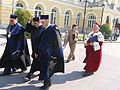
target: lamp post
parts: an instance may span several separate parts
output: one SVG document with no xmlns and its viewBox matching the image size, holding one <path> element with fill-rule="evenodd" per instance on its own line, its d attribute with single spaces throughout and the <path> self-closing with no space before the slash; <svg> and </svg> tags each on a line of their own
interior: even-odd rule
<svg viewBox="0 0 120 90">
<path fill-rule="evenodd" d="M 105 4 L 102 4 L 102 8 L 101 19 L 101 23 L 100 23 L 102 26 L 103 17 L 105 6 Z"/>
<path fill-rule="evenodd" d="M 12 14 L 14 14 L 14 0 L 12 0 Z"/>
<path fill-rule="evenodd" d="M 87 5 L 88 0 L 85 0 L 85 4 L 84 11 L 83 24 L 82 28 L 83 38 L 83 42 L 85 38 L 85 30 L 84 32 L 85 26 L 85 21 L 86 17 L 85 19 L 86 15 L 86 11 Z"/>
</svg>

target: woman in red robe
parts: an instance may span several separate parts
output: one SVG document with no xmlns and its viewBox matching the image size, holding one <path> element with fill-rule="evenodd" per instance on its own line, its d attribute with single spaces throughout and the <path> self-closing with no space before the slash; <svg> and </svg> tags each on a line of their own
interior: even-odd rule
<svg viewBox="0 0 120 90">
<path fill-rule="evenodd" d="M 87 76 L 95 74 L 93 73 L 97 71 L 100 65 L 102 57 L 102 45 L 104 40 L 104 36 L 102 34 L 99 30 L 100 30 L 100 25 L 97 23 L 95 23 L 93 28 L 92 32 L 90 32 L 87 39 L 86 40 L 84 46 L 85 44 L 86 52 L 86 57 L 84 61 L 85 64 L 86 62 L 85 68 L 84 66 L 85 74 L 84 72 L 83 76 Z"/>
</svg>

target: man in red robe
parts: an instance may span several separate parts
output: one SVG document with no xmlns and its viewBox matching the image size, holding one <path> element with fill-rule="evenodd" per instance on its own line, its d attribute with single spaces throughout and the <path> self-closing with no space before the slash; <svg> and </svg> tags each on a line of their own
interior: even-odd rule
<svg viewBox="0 0 120 90">
<path fill-rule="evenodd" d="M 102 44 L 104 40 L 104 36 L 102 34 L 99 30 L 100 30 L 100 27 L 98 23 L 95 23 L 94 27 L 93 28 L 92 32 L 89 33 L 88 37 L 85 42 L 86 53 L 86 57 L 84 61 L 85 64 L 86 62 L 85 68 L 84 66 L 85 74 L 84 72 L 83 76 L 87 76 L 95 74 L 93 73 L 97 71 L 100 65 L 102 57 Z"/>
</svg>

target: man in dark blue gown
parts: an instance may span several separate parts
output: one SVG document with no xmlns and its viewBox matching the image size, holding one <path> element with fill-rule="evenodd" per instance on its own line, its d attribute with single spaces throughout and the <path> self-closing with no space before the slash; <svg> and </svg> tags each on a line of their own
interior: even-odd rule
<svg viewBox="0 0 120 90">
<path fill-rule="evenodd" d="M 0 68 L 5 68 L 3 74 L 3 75 L 7 75 L 11 74 L 11 73 L 13 69 L 13 73 L 16 69 L 20 69 L 19 68 L 23 71 L 25 71 L 26 70 L 29 65 L 30 67 L 30 58 L 28 49 L 27 42 L 24 36 L 24 31 L 25 31 L 23 27 L 17 22 L 17 16 L 15 15 L 10 15 L 10 21 L 9 25 L 7 29 L 7 33 L 6 35 L 7 41 L 6 45 L 5 50 L 2 57 L 0 61 Z"/>
<path fill-rule="evenodd" d="M 41 15 L 40 18 L 41 18 L 41 22 L 42 26 L 41 33 L 39 37 L 39 42 L 36 46 L 37 49 L 36 49 L 35 53 L 38 54 L 38 58 L 39 57 L 41 62 L 40 65 L 41 66 L 40 69 L 40 75 L 39 80 L 44 80 L 44 85 L 41 87 L 39 88 L 44 89 L 48 88 L 52 85 L 51 82 L 51 78 L 49 77 L 53 76 L 54 73 L 60 72 L 64 73 L 64 60 L 62 47 L 60 33 L 56 25 L 49 25 L 49 16 L 47 15 Z"/>
</svg>

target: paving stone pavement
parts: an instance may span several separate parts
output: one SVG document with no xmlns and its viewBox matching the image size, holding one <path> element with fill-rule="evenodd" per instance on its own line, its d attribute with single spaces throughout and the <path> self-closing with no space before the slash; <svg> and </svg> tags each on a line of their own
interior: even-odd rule
<svg viewBox="0 0 120 90">
<path fill-rule="evenodd" d="M 120 84 L 119 86 L 120 80 L 120 68 L 119 70 L 120 62 L 120 43 L 104 43 L 103 48 L 103 59 L 99 69 L 94 75 L 84 78 L 82 76 L 83 72 L 83 68 L 85 64 L 82 63 L 85 57 L 85 49 L 83 45 L 84 44 L 77 44 L 77 46 L 75 52 L 76 57 L 75 61 L 65 64 L 65 72 L 64 74 L 60 73 L 55 74 L 52 78 L 52 81 L 53 85 L 49 90 L 87 90 L 120 90 Z M 29 67 L 27 71 L 24 73 L 18 73 L 8 76 L 0 76 L 0 90 L 40 90 L 39 88 L 42 84 L 42 82 L 39 82 L 37 77 L 30 81 L 25 83 L 23 78 L 29 70 L 31 68 Z M 5 46 L 2 46 L 1 44 L 6 42 L 7 41 L 3 38 L 0 38 L 0 56 L 1 58 Z M 69 49 L 68 46 L 67 46 L 64 51 L 65 61 L 69 53 Z M 0 73 L 2 73 L 3 69 L 0 69 Z M 28 40 L 29 45 L 30 45 L 30 40 Z M 31 47 L 29 46 L 29 48 L 31 48 Z M 31 49 L 30 49 L 30 53 L 31 51 Z"/>
</svg>

